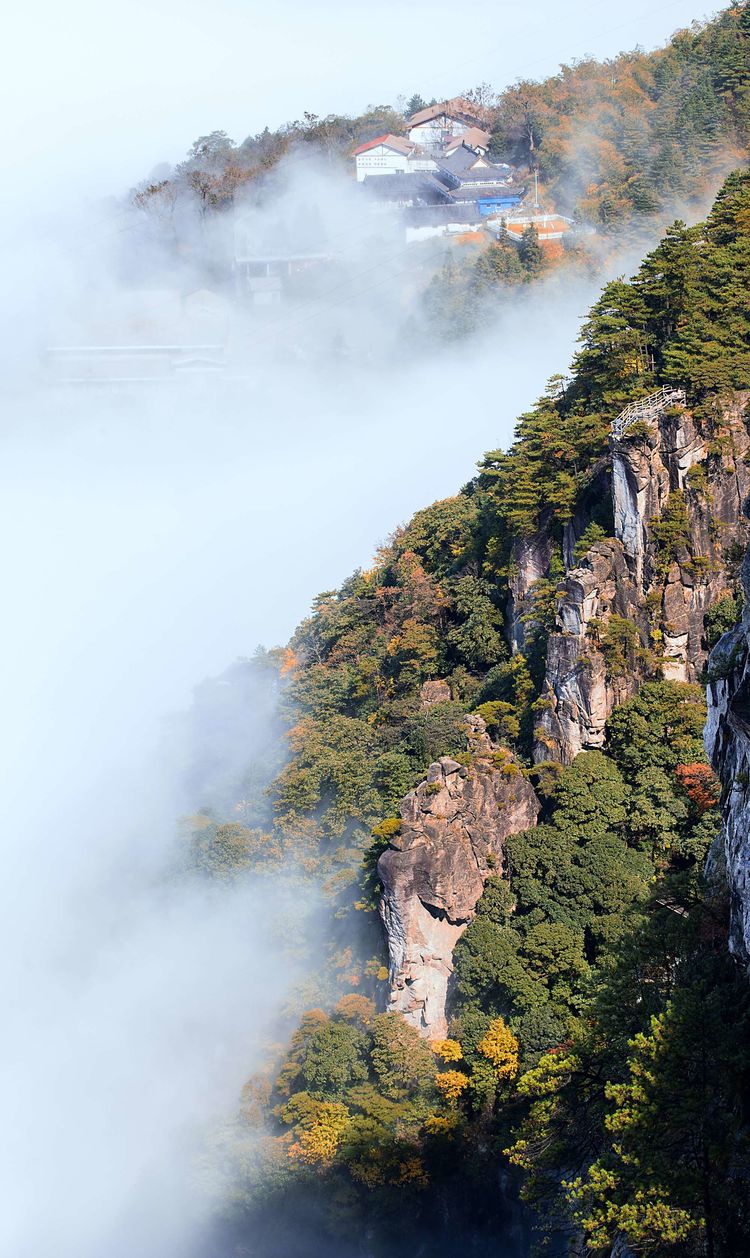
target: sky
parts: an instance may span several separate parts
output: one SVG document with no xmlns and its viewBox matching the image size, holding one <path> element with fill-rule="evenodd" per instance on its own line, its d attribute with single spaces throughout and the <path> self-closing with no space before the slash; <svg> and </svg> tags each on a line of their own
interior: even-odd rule
<svg viewBox="0 0 750 1258">
<path fill-rule="evenodd" d="M 273 5 L 249 0 L 131 0 L 125 5 L 105 5 L 96 0 L 40 1 L 13 6 L 5 17 L 0 89 L 3 116 L 18 120 L 4 137 L 5 155 L 26 187 L 72 176 L 93 195 L 118 191 L 121 182 L 132 183 L 159 163 L 179 160 L 196 136 L 221 128 L 238 141 L 268 125 L 273 128 L 308 111 L 322 116 L 330 112 L 359 113 L 370 103 L 393 103 L 399 95 L 450 96 L 484 80 L 499 89 L 520 77 L 542 77 L 555 72 L 560 63 L 588 55 L 607 57 L 639 44 L 649 49 L 667 40 L 674 30 L 710 13 L 699 0 L 669 0 L 615 7 L 607 0 L 538 0 L 532 6 L 495 0 L 474 0 L 468 17 L 452 0 L 381 0 L 377 5 L 361 0 L 278 0 Z"/>
</svg>

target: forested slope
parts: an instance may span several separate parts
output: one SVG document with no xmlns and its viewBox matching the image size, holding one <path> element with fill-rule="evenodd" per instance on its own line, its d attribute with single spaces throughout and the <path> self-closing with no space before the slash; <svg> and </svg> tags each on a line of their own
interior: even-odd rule
<svg viewBox="0 0 750 1258">
<path fill-rule="evenodd" d="M 532 228 L 521 250 L 507 239 L 448 251 L 428 245 L 411 245 L 407 295 L 412 303 L 407 335 L 456 339 L 483 323 L 501 300 L 556 268 L 596 276 L 627 248 L 641 253 L 677 212 L 690 221 L 703 213 L 729 170 L 746 162 L 750 140 L 750 10 L 742 0 L 708 21 L 677 32 L 666 47 L 649 53 L 636 50 L 604 62 L 586 60 L 563 66 L 558 74 L 540 82 L 522 80 L 497 94 L 485 84 L 465 93 L 492 130 L 492 154 L 515 165 L 522 183 L 538 175 L 542 208 L 571 215 L 581 227 L 553 257 L 541 250 Z M 130 192 L 129 208 L 136 212 L 134 237 L 124 234 L 125 265 L 134 275 L 188 262 L 198 283 L 229 286 L 233 251 L 230 231 L 222 232 L 235 208 L 273 212 L 291 185 L 293 213 L 287 205 L 285 230 L 318 252 L 331 252 L 346 273 L 341 227 L 328 228 L 318 213 L 320 201 L 336 203 L 347 193 L 363 192 L 354 183 L 351 156 L 354 147 L 386 132 L 404 133 L 409 111 L 425 103 L 415 94 L 405 107 L 371 106 L 360 116 L 305 117 L 235 142 L 220 130 L 196 139 L 185 159 L 173 168 L 160 168 Z M 307 300 L 338 290 L 342 277 L 336 283 L 302 290 Z M 314 180 L 322 171 L 329 186 L 325 193 Z"/>
<path fill-rule="evenodd" d="M 747 154 L 750 122 L 750 10 L 739 0 L 711 20 L 677 32 L 666 47 L 647 53 L 637 49 L 601 63 L 589 58 L 562 66 L 559 73 L 542 81 L 522 80 L 496 94 L 486 83 L 465 93 L 492 128 L 492 155 L 522 167 L 537 167 L 544 187 L 559 208 L 603 227 L 621 225 L 632 217 L 671 208 L 681 200 L 695 205 L 711 191 L 718 171 Z M 140 206 L 159 205 L 164 212 L 171 198 L 193 199 L 204 212 L 222 211 L 264 178 L 283 158 L 303 159 L 318 151 L 328 163 L 347 162 L 354 147 L 385 132 L 402 133 L 406 114 L 426 103 L 415 94 L 402 110 L 388 105 L 371 106 L 357 117 L 332 114 L 322 119 L 309 113 L 274 130 L 267 129 L 236 144 L 221 131 L 197 139 L 186 160 L 167 178 L 144 183 L 137 194 Z"/>
<path fill-rule="evenodd" d="M 500 94 L 494 116 L 493 151 L 507 159 L 536 165 L 557 206 L 598 224 L 615 226 L 641 214 L 650 214 L 683 200 L 693 202 L 711 188 L 711 180 L 725 159 L 746 154 L 750 119 L 750 13 L 744 3 L 735 3 L 711 21 L 678 31 L 666 47 L 647 54 L 638 49 L 601 64 L 590 59 L 562 67 L 560 73 L 540 83 L 522 81 Z"/>
<path fill-rule="evenodd" d="M 595 1254 L 626 1240 L 638 1253 L 740 1255 L 749 1224 L 748 987 L 728 954 L 728 888 L 702 871 L 718 826 L 718 787 L 702 751 L 707 651 L 739 614 L 738 564 L 746 536 L 738 505 L 748 486 L 747 392 L 750 382 L 750 175 L 728 178 L 706 222 L 692 229 L 676 223 L 632 279 L 609 284 L 585 324 L 570 378 L 554 380 L 535 408 L 520 419 L 512 446 L 485 456 L 476 477 L 455 496 L 419 512 L 377 555 L 373 566 L 321 597 L 280 658 L 290 755 L 270 791 L 276 820 L 234 830 L 236 867 L 297 863 L 325 888 L 333 923 L 321 950 L 317 1000 L 269 1071 L 249 1082 L 240 1127 L 263 1121 L 261 1192 L 238 1207 L 226 1227 L 235 1240 L 253 1226 L 270 1254 L 279 1246 L 278 1212 L 308 1217 L 312 1247 L 335 1235 L 346 1247 L 365 1228 L 374 1252 L 438 1254 L 458 1228 L 481 1249 L 497 1240 L 526 1253 L 528 1223 L 513 1213 L 515 1175 L 554 1251 L 564 1253 L 571 1235 Z M 460 920 L 448 992 L 448 1034 L 430 1043 L 417 1018 L 387 1012 L 389 973 L 377 919 L 379 856 L 413 844 L 416 800 L 444 850 L 446 781 L 510 783 L 520 775 L 533 786 L 541 809 L 537 825 L 481 851 L 482 896 Z M 598 743 L 588 742 L 569 764 L 559 749 L 545 761 L 538 734 L 548 712 L 551 656 L 574 638 L 577 679 L 601 664 L 611 699 Z M 637 562 L 613 515 L 612 469 L 619 459 L 656 477 L 643 491 L 643 553 Z M 625 404 L 662 384 L 684 389 L 685 401 L 612 442 L 610 425 Z M 605 559 L 610 566 L 596 589 L 599 613 L 571 630 L 565 618 L 573 584 L 593 580 Z M 203 866 L 228 875 L 220 827 L 198 820 Z M 680 657 L 668 644 L 680 635 L 672 620 L 677 596 L 691 612 Z"/>
</svg>

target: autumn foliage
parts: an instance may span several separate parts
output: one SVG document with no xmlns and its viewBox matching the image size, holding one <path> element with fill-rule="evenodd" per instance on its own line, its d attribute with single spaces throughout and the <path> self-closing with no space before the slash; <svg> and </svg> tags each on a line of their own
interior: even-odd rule
<svg viewBox="0 0 750 1258">
<path fill-rule="evenodd" d="M 478 1051 L 492 1064 L 500 1080 L 512 1080 L 517 1076 L 519 1069 L 519 1042 L 507 1026 L 503 1018 L 499 1017 L 492 1021 L 488 1030 L 478 1044 Z"/>
<path fill-rule="evenodd" d="M 463 1052 L 460 1044 L 457 1040 L 451 1039 L 439 1039 L 432 1042 L 432 1046 L 433 1052 L 445 1062 L 455 1062 L 463 1059 Z"/>
<path fill-rule="evenodd" d="M 469 1084 L 469 1080 L 466 1074 L 456 1070 L 450 1070 L 436 1075 L 435 1082 L 438 1090 L 444 1099 L 451 1103 L 457 1102 Z"/>
<path fill-rule="evenodd" d="M 688 764 L 680 764 L 675 767 L 675 774 L 680 784 L 700 814 L 716 806 L 720 797 L 720 784 L 708 764 L 697 762 Z"/>
<path fill-rule="evenodd" d="M 349 1123 L 349 1113 L 345 1105 L 337 1102 L 329 1103 L 320 1103 L 314 1116 L 308 1125 L 299 1130 L 297 1141 L 289 1147 L 289 1157 L 312 1165 L 329 1164 L 336 1154 L 341 1136 Z"/>
</svg>

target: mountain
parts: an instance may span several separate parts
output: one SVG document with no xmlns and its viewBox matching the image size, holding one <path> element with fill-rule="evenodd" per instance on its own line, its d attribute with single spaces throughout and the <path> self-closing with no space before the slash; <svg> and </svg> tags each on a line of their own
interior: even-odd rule
<svg viewBox="0 0 750 1258">
<path fill-rule="evenodd" d="M 714 194 L 716 173 L 726 161 L 746 157 L 748 145 L 750 62 L 748 55 L 750 12 L 744 3 L 734 3 L 710 21 L 677 31 L 667 46 L 647 54 L 639 49 L 603 63 L 588 59 L 561 68 L 560 73 L 540 83 L 522 81 L 500 94 L 494 116 L 492 152 L 514 162 L 533 163 L 559 210 L 615 231 L 638 216 L 669 210 L 680 203 L 698 205 L 702 196 Z"/>
<path fill-rule="evenodd" d="M 677 31 L 666 47 L 647 53 L 637 49 L 605 62 L 588 59 L 562 66 L 558 74 L 542 81 L 522 80 L 496 94 L 486 83 L 464 94 L 491 129 L 491 155 L 527 171 L 535 168 L 557 209 L 612 230 L 636 216 L 672 210 L 679 203 L 698 205 L 715 192 L 717 174 L 747 155 L 750 123 L 750 12 L 743 0 L 728 7 L 711 20 Z M 311 114 L 235 143 L 221 130 L 196 140 L 186 159 L 170 176 L 147 181 L 136 195 L 142 206 L 174 198 L 195 200 L 204 213 L 222 212 L 246 192 L 262 185 L 265 178 L 283 159 L 305 160 L 317 151 L 329 165 L 348 162 L 354 149 L 378 136 L 402 133 L 419 97 L 412 97 L 405 110 L 385 105 L 373 106 L 357 117 L 333 114 L 321 119 Z"/>
<path fill-rule="evenodd" d="M 184 286 L 187 262 L 193 287 L 233 289 L 236 283 L 233 211 L 250 219 L 242 238 L 250 239 L 260 262 L 309 253 L 318 266 L 286 283 L 291 297 L 302 304 L 357 297 L 365 274 L 356 247 L 357 235 L 371 266 L 373 250 L 381 251 L 380 289 L 388 282 L 396 295 L 392 318 L 399 320 L 399 340 L 457 339 L 485 323 L 498 303 L 517 300 L 518 290 L 556 273 L 600 277 L 620 268 L 623 256 L 641 255 L 677 214 L 691 222 L 704 215 L 728 171 L 747 162 L 750 135 L 750 8 L 737 2 L 711 20 L 677 32 L 667 46 L 649 53 L 636 50 L 602 63 L 583 59 L 542 82 L 523 80 L 496 94 L 484 85 L 468 93 L 470 105 L 491 127 L 491 156 L 513 166 L 517 185 L 526 189 L 523 238 L 506 231 L 498 218 L 489 232 L 477 228 L 485 219 L 478 205 L 466 230 L 434 239 L 408 238 L 409 213 L 429 224 L 432 211 L 415 190 L 419 175 L 398 177 L 414 186 L 395 195 L 389 215 L 372 215 L 372 188 L 385 186 L 380 178 L 355 183 L 352 154 L 364 141 L 409 131 L 407 115 L 389 106 L 371 107 L 359 117 L 310 115 L 235 143 L 222 130 L 198 138 L 182 163 L 158 170 L 131 192 L 124 214 L 132 230 L 122 234 L 122 270 L 147 286 L 175 275 Z M 546 211 L 563 227 L 564 241 L 552 236 L 540 245 L 537 226 L 527 220 Z M 389 223 L 394 233 L 387 243 L 377 240 Z"/>
<path fill-rule="evenodd" d="M 708 719 L 706 729 L 706 748 L 723 786 L 722 801 L 723 829 L 708 859 L 709 876 L 728 888 L 730 899 L 729 941 L 732 952 L 745 967 L 750 963 L 750 890 L 747 877 L 748 847 L 748 754 L 750 743 L 747 719 L 748 685 L 748 606 L 750 602 L 750 552 L 746 552 L 742 569 L 742 584 L 745 603 L 741 620 L 721 637 L 711 653 L 708 671 Z M 747 513 L 747 499 L 743 505 Z"/>
<path fill-rule="evenodd" d="M 330 908 L 309 1009 L 265 1073 L 249 1081 L 237 1130 L 261 1130 L 252 1192 L 236 1201 L 225 1235 L 238 1253 L 249 1230 L 267 1255 L 284 1252 L 285 1221 L 305 1219 L 310 1255 L 335 1244 L 343 1253 L 368 1252 L 441 1254 L 462 1234 L 477 1252 L 529 1253 L 531 1228 L 551 1252 L 730 1256 L 745 1252 L 750 1206 L 746 1097 L 750 1002 L 746 974 L 750 896 L 746 883 L 747 626 L 735 627 L 744 601 L 739 572 L 749 532 L 741 511 L 750 479 L 750 174 L 730 175 L 704 224 L 672 226 L 632 279 L 608 284 L 584 325 L 570 378 L 555 378 L 533 410 L 520 418 L 511 449 L 489 453 L 461 492 L 418 513 L 379 552 L 372 567 L 320 597 L 285 652 L 257 665 L 283 680 L 289 756 L 270 788 L 276 822 L 231 838 L 236 869 L 294 862 L 321 888 Z M 709 743 L 720 784 L 703 752 L 707 681 L 710 699 Z M 210 869 L 214 822 L 200 842 L 203 866 Z M 227 876 L 227 842 L 218 845 L 217 869 Z M 726 841 L 717 843 L 722 795 Z"/>
</svg>

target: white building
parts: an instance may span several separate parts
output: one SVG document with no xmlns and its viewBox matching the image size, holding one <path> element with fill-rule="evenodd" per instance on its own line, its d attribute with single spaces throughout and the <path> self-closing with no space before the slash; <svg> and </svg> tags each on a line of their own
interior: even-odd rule
<svg viewBox="0 0 750 1258">
<path fill-rule="evenodd" d="M 405 138 L 388 134 L 369 141 L 354 150 L 357 181 L 361 182 L 370 176 L 400 174 L 408 172 L 434 170 L 435 162 L 420 150 L 419 146 Z"/>
<path fill-rule="evenodd" d="M 482 131 L 482 119 L 478 118 L 474 107 L 468 102 L 460 98 L 454 100 L 428 107 L 414 114 L 409 120 L 409 139 L 431 153 L 442 151 L 452 138 L 462 136 L 469 131 Z"/>
<path fill-rule="evenodd" d="M 256 207 L 236 211 L 234 222 L 235 249 L 233 267 L 236 293 L 256 306 L 278 305 L 308 272 L 323 268 L 332 261 L 326 246 L 326 234 L 321 223 L 312 216 L 300 217 L 290 209 L 278 216 L 271 217 Z"/>
<path fill-rule="evenodd" d="M 507 184 L 512 182 L 513 171 L 507 163 L 492 163 L 483 155 L 463 143 L 459 143 L 437 156 L 436 161 L 439 178 L 444 172 L 453 177 L 460 184 L 482 183 L 489 184 Z"/>
<path fill-rule="evenodd" d="M 502 233 L 515 242 L 519 242 L 525 230 L 530 226 L 535 226 L 540 244 L 562 240 L 566 235 L 576 227 L 574 220 L 557 213 L 547 214 L 541 213 L 521 214 L 511 213 L 499 216 L 499 224 L 493 223 L 493 228 L 497 225 Z"/>
<path fill-rule="evenodd" d="M 486 221 L 476 206 L 471 204 L 460 205 L 448 204 L 413 207 L 405 211 L 406 243 L 410 244 L 440 236 L 456 236 L 477 233 L 486 229 Z"/>
</svg>

